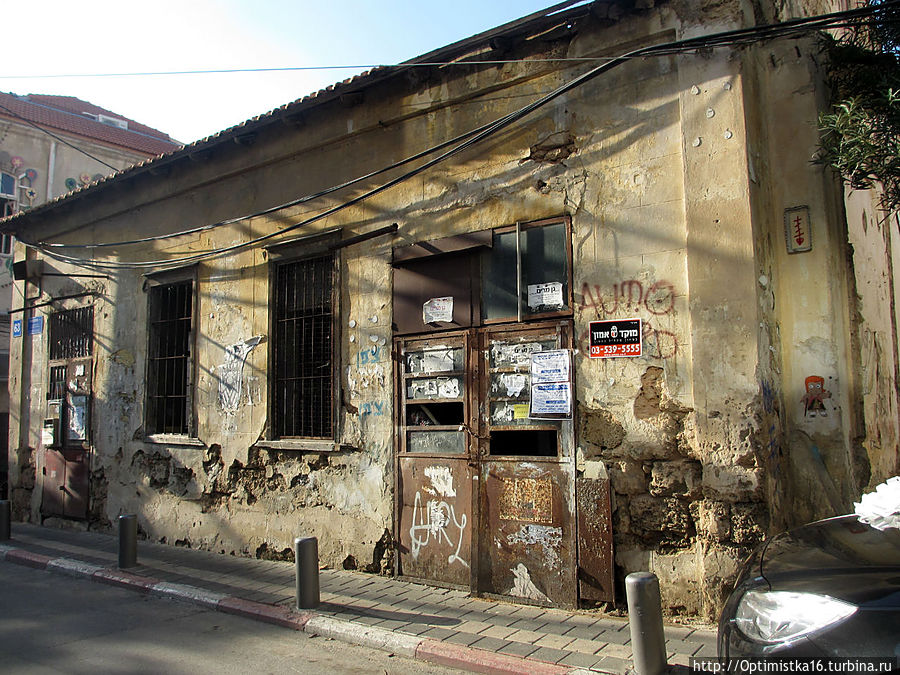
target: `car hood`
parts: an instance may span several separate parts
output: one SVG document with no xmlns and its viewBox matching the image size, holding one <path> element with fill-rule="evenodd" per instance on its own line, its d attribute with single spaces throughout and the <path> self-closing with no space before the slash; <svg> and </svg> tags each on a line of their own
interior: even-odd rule
<svg viewBox="0 0 900 675">
<path fill-rule="evenodd" d="M 824 594 L 865 607 L 878 608 L 900 608 L 900 530 L 893 528 L 881 531 L 860 522 L 854 514 L 820 521 L 780 534 L 769 541 L 762 552 L 759 571 L 773 589 Z"/>
</svg>

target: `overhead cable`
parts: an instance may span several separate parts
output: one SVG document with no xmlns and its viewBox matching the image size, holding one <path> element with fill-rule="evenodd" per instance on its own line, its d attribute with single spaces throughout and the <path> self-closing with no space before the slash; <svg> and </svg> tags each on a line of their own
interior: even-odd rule
<svg viewBox="0 0 900 675">
<path fill-rule="evenodd" d="M 440 154 L 417 167 L 309 218 L 258 237 L 225 247 L 170 259 L 132 262 L 90 260 L 59 254 L 50 245 L 35 243 L 31 245 L 41 249 L 49 256 L 68 263 L 99 269 L 127 269 L 166 268 L 184 265 L 250 248 L 278 236 L 321 220 L 383 192 L 470 148 L 566 93 L 633 58 L 676 54 L 802 34 L 817 30 L 845 27 L 857 23 L 859 19 L 870 18 L 888 8 L 900 5 L 900 0 L 876 6 L 793 20 L 777 24 L 726 31 L 710 35 L 672 41 L 639 48 L 614 58 L 587 71 L 533 102 L 479 128 L 421 152 L 397 163 L 335 187 L 264 211 L 172 235 L 163 235 L 169 237 L 236 222 L 308 201 L 442 150 Z M 139 244 L 149 240 L 134 240 Z"/>
</svg>

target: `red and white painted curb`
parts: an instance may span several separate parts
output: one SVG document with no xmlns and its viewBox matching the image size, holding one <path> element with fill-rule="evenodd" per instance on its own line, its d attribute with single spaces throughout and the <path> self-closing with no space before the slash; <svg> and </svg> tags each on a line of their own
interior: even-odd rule
<svg viewBox="0 0 900 675">
<path fill-rule="evenodd" d="M 385 651 L 422 661 L 463 669 L 467 671 L 500 675 L 574 675 L 597 672 L 534 660 L 397 632 L 378 627 L 359 624 L 312 612 L 298 612 L 282 606 L 256 602 L 187 585 L 167 582 L 117 569 L 65 558 L 53 558 L 0 543 L 0 560 L 99 582 L 147 594 L 193 603 L 210 609 L 286 627 L 291 629 Z"/>
</svg>

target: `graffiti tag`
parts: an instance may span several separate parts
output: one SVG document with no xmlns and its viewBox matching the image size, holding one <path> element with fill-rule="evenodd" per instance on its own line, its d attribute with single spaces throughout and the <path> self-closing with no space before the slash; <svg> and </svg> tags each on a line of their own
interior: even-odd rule
<svg viewBox="0 0 900 675">
<path fill-rule="evenodd" d="M 413 514 L 413 522 L 410 528 L 411 551 L 413 558 L 417 558 L 421 550 L 426 547 L 433 540 L 443 543 L 453 547 L 454 543 L 451 533 L 456 535 L 455 552 L 448 556 L 448 563 L 458 562 L 469 569 L 469 564 L 459 556 L 468 519 L 464 513 L 459 519 L 453 506 L 444 501 L 432 500 L 427 501 L 424 510 L 421 503 L 421 494 L 416 492 Z M 448 530 L 451 525 L 455 528 L 455 532 Z"/>
<path fill-rule="evenodd" d="M 362 403 L 360 407 L 360 415 L 365 416 L 369 415 L 376 416 L 383 416 L 384 412 L 384 402 L 374 402 L 366 403 Z"/>
<path fill-rule="evenodd" d="M 631 312 L 645 310 L 652 315 L 659 316 L 673 314 L 676 293 L 674 285 L 670 282 L 662 280 L 654 283 L 645 290 L 643 283 L 637 280 L 627 280 L 613 285 L 611 298 L 603 293 L 599 285 L 590 286 L 586 281 L 582 286 L 582 301 L 579 306 L 580 310 L 594 309 L 599 317 L 615 314 L 620 311 L 627 311 Z"/>
<path fill-rule="evenodd" d="M 606 294 L 598 284 L 591 285 L 586 282 L 582 284 L 582 298 L 579 308 L 583 311 L 593 309 L 598 319 L 624 312 L 631 313 L 647 312 L 652 316 L 666 316 L 674 313 L 676 292 L 674 284 L 664 280 L 657 281 L 647 286 L 639 280 L 632 279 L 613 284 L 611 294 Z M 658 329 L 650 319 L 644 319 L 642 339 L 647 356 L 664 360 L 676 356 L 679 345 L 677 336 L 669 331 Z M 586 330 L 579 338 L 583 351 L 589 351 L 589 336 Z"/>
</svg>

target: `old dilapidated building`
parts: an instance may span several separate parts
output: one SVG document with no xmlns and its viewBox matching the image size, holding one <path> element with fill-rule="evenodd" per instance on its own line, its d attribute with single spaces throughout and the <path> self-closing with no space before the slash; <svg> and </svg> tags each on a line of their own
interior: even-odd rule
<svg viewBox="0 0 900 675">
<path fill-rule="evenodd" d="M 748 546 L 791 523 L 844 510 L 862 489 L 897 471 L 897 355 L 893 245 L 898 228 L 860 194 L 847 201 L 833 174 L 811 161 L 817 149 L 816 115 L 826 103 L 815 37 L 796 26 L 781 36 L 749 28 L 819 12 L 826 7 L 731 3 L 598 1 L 553 8 L 395 67 L 373 70 L 9 220 L 32 266 L 18 296 L 27 329 L 12 339 L 10 469 L 14 516 L 24 520 L 65 518 L 104 530 L 122 513 L 137 513 L 142 534 L 155 541 L 263 557 L 284 556 L 298 533 L 316 534 L 324 563 L 468 587 L 479 593 L 561 605 L 612 600 L 624 574 L 648 568 L 661 578 L 664 604 L 671 610 L 711 614 Z"/>
</svg>

